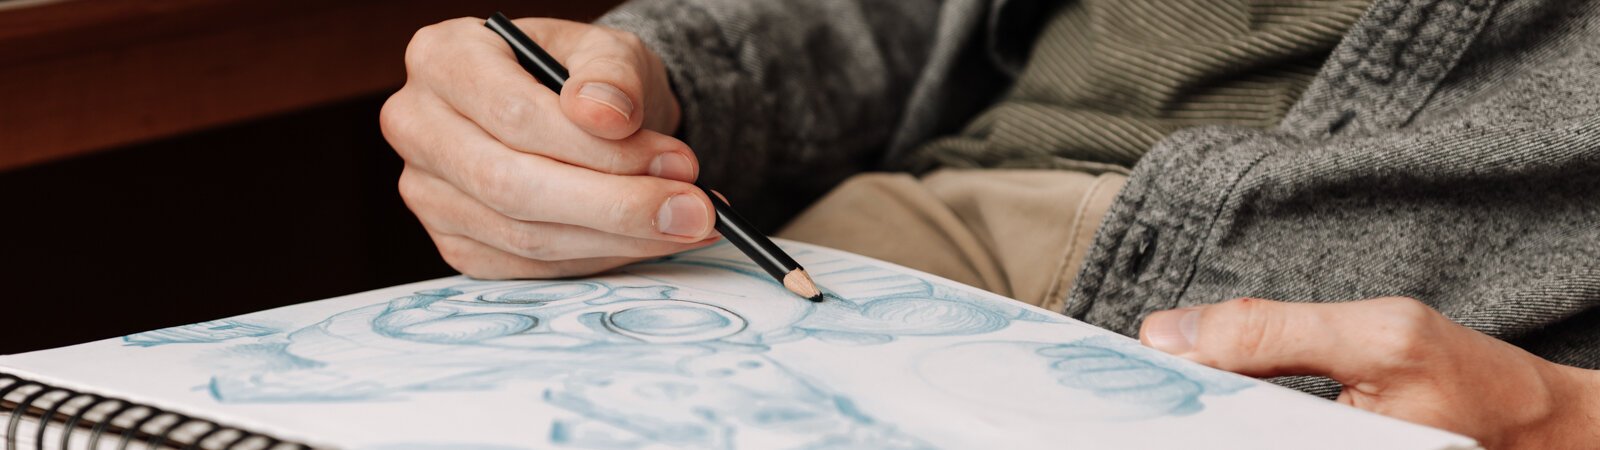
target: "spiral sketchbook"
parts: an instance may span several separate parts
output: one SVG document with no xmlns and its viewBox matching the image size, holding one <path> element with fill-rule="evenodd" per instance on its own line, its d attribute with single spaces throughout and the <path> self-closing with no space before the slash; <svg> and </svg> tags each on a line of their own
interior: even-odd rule
<svg viewBox="0 0 1600 450">
<path fill-rule="evenodd" d="M 718 245 L 582 279 L 503 282 L 445 278 L 67 347 L 0 357 L 0 433 L 7 448 L 657 449 L 1218 448 L 1440 449 L 1477 447 L 1469 438 L 1372 414 L 1253 379 L 1217 371 L 1144 348 L 1132 339 L 948 280 L 856 255 L 792 242 L 781 242 L 828 292 L 825 302 L 796 299 L 730 246 Z"/>
</svg>

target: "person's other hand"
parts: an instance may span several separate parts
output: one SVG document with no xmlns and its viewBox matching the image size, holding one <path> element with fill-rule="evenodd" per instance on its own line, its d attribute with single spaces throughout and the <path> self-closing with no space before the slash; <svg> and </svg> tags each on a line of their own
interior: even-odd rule
<svg viewBox="0 0 1600 450">
<path fill-rule="evenodd" d="M 1214 367 L 1251 376 L 1312 375 L 1328 376 L 1344 385 L 1338 401 L 1362 409 L 1471 436 L 1487 448 L 1589 448 L 1600 444 L 1600 376 L 1597 372 L 1552 363 L 1505 342 L 1457 324 L 1418 301 L 1406 298 L 1384 298 L 1353 302 L 1325 304 L 1287 303 L 1254 299 L 1238 299 L 1214 305 L 1151 313 L 1143 323 L 1139 339 L 1148 346 Z"/>
<path fill-rule="evenodd" d="M 461 18 L 425 27 L 416 33 L 405 54 L 408 82 L 384 104 L 380 119 L 384 135 L 406 163 L 398 184 L 400 193 L 432 237 L 445 261 L 462 273 L 479 278 L 547 278 L 595 273 L 634 261 L 704 246 L 713 241 L 713 210 L 704 193 L 691 184 L 698 175 L 698 161 L 686 144 L 670 136 L 678 125 L 680 112 L 661 61 L 632 34 L 598 26 L 551 19 L 519 19 L 514 22 L 572 72 L 560 95 L 547 89 L 521 68 L 507 44 L 476 18 Z"/>
</svg>

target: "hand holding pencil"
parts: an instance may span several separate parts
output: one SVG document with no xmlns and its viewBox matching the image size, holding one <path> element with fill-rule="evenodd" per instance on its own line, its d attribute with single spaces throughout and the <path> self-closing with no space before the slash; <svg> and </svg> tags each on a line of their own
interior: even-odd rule
<svg viewBox="0 0 1600 450">
<path fill-rule="evenodd" d="M 543 278 L 586 275 L 641 260 L 704 246 L 716 241 L 712 227 L 733 235 L 734 243 L 785 286 L 804 298 L 821 299 L 820 293 L 801 267 L 736 214 L 726 202 L 693 184 L 698 175 L 698 161 L 687 145 L 670 136 L 677 128 L 680 112 L 661 61 L 630 34 L 592 25 L 549 19 L 522 19 L 516 24 L 498 14 L 488 23 L 497 33 L 487 33 L 480 19 L 455 19 L 419 30 L 406 52 L 407 84 L 386 103 L 380 119 L 385 135 L 406 162 L 399 189 L 451 267 L 477 278 Z M 538 37 L 543 46 L 523 34 L 524 29 Z"/>
<path fill-rule="evenodd" d="M 533 81 L 518 64 L 504 41 L 484 28 L 484 20 L 468 18 L 443 22 L 418 31 L 406 53 L 408 83 L 383 106 L 383 132 L 406 163 L 399 185 L 403 198 L 430 234 L 446 261 L 462 273 L 479 278 L 542 278 L 587 275 L 636 261 L 708 245 L 716 240 L 712 232 L 715 213 L 708 196 L 694 184 L 699 162 L 689 147 L 672 136 L 680 114 L 660 60 L 630 34 L 593 25 L 550 19 L 521 19 L 517 22 L 571 68 L 569 87 L 555 93 Z"/>
<path fill-rule="evenodd" d="M 715 208 L 717 230 L 721 233 L 735 246 L 789 291 L 803 298 L 818 302 L 823 300 L 823 295 L 807 272 L 796 261 L 736 212 L 721 195 L 702 186 Z M 501 13 L 496 12 L 485 22 L 485 26 L 492 30 L 506 42 L 514 54 L 518 63 L 543 85 L 558 93 L 563 91 L 570 74 L 565 67 Z"/>
</svg>

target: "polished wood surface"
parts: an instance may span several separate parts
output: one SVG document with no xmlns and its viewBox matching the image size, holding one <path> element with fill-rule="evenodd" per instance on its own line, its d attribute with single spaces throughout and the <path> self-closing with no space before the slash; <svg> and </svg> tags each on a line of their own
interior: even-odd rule
<svg viewBox="0 0 1600 450">
<path fill-rule="evenodd" d="M 514 17 L 550 16 L 589 21 L 620 1 L 522 0 L 518 1 L 356 0 L 58 0 L 46 1 L 0 2 L 0 170 L 7 170 L 395 89 L 404 81 L 402 58 L 406 43 L 417 28 L 449 18 L 486 15 L 499 9 Z"/>
</svg>

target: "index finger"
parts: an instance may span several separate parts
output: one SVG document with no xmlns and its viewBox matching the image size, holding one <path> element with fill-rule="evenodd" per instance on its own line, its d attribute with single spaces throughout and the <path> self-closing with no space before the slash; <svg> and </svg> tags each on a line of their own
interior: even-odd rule
<svg viewBox="0 0 1600 450">
<path fill-rule="evenodd" d="M 500 38 L 483 26 L 481 19 L 465 18 L 440 23 L 420 31 L 407 52 L 408 73 L 430 92 L 508 147 L 524 152 L 538 154 L 581 167 L 612 174 L 666 176 L 697 173 L 697 163 L 687 145 L 672 137 L 652 132 L 640 132 L 620 140 L 610 140 L 591 135 L 565 117 L 561 110 L 559 95 L 541 85 L 517 64 L 509 48 Z M 688 162 L 689 170 L 661 172 L 651 170 L 662 165 L 657 159 L 668 154 L 675 163 Z"/>
</svg>

